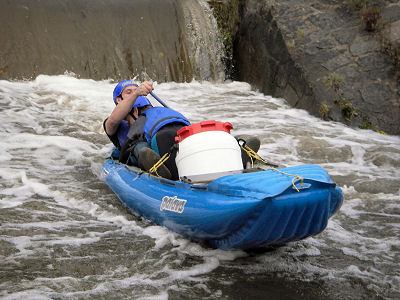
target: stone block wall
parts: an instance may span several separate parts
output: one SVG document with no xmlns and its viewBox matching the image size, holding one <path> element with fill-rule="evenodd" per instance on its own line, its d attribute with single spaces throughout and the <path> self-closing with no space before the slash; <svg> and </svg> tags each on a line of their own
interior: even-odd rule
<svg viewBox="0 0 400 300">
<path fill-rule="evenodd" d="M 392 53 L 396 47 L 399 33 L 397 23 L 400 19 L 400 4 L 396 1 L 376 1 L 380 11 L 379 30 L 372 32 L 366 30 L 360 12 L 350 7 L 349 1 L 324 0 L 285 0 L 281 1 L 265 0 L 261 1 L 251 0 L 241 0 L 238 7 L 240 22 L 234 39 L 233 54 L 235 72 L 233 78 L 251 83 L 266 94 L 284 98 L 295 107 L 306 109 L 311 113 L 325 119 L 343 122 L 354 127 L 368 128 L 392 134 L 400 134 L 400 72 L 395 55 L 385 52 L 383 41 L 390 41 Z"/>
</svg>

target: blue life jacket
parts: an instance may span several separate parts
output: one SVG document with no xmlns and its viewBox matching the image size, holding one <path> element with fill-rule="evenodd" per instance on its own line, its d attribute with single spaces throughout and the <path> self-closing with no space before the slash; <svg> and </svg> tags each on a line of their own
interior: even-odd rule
<svg viewBox="0 0 400 300">
<path fill-rule="evenodd" d="M 190 124 L 189 120 L 180 113 L 176 111 L 169 108 L 163 107 L 152 107 L 143 112 L 146 117 L 146 122 L 144 128 L 144 132 L 147 142 L 151 143 L 151 141 L 154 136 L 162 127 L 172 123 L 180 123 L 186 126 Z"/>
<path fill-rule="evenodd" d="M 120 147 L 121 150 L 125 144 L 127 140 L 127 136 L 130 126 L 127 120 L 122 120 L 117 130 L 117 136 Z"/>
</svg>

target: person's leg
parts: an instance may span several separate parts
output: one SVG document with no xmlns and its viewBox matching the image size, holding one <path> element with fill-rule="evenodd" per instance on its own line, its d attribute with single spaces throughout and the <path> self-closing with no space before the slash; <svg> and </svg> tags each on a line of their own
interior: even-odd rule
<svg viewBox="0 0 400 300">
<path fill-rule="evenodd" d="M 145 141 L 141 141 L 136 144 L 131 152 L 137 161 L 139 162 L 139 160 L 140 152 L 145 148 L 149 148 L 149 146 L 147 142 Z"/>
<path fill-rule="evenodd" d="M 178 172 L 175 160 L 176 154 L 176 150 L 171 153 L 171 148 L 174 146 L 176 133 L 179 129 L 185 126 L 181 124 L 172 124 L 166 126 L 159 130 L 153 139 L 152 144 L 152 149 L 159 153 L 161 157 L 166 153 L 170 153 L 170 157 L 165 163 L 171 174 L 173 180 L 178 180 L 179 178 Z"/>
<path fill-rule="evenodd" d="M 128 147 L 124 148 L 120 156 L 120 162 L 124 163 L 130 166 L 134 166 L 138 167 L 138 158 L 139 154 L 138 154 L 141 149 L 147 146 L 147 142 L 141 141 L 134 143 Z"/>
<path fill-rule="evenodd" d="M 133 155 L 131 155 L 137 162 L 138 167 L 146 171 L 148 171 L 160 160 L 160 156 L 152 150 L 147 142 L 140 142 L 135 145 L 132 151 Z M 162 165 L 157 169 L 157 173 L 162 177 L 169 179 L 171 178 L 171 174 L 166 166 Z"/>
</svg>

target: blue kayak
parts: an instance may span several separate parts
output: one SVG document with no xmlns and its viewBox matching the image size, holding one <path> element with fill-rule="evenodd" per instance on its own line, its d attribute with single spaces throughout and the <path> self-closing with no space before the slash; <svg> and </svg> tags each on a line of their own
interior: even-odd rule
<svg viewBox="0 0 400 300">
<path fill-rule="evenodd" d="M 168 180 L 150 175 L 137 168 L 128 166 L 108 158 L 104 163 L 102 172 L 107 184 L 125 206 L 134 212 L 156 223 L 195 241 L 203 241 L 216 248 L 225 249 L 253 249 L 261 247 L 280 245 L 318 234 L 326 228 L 328 220 L 340 207 L 343 201 L 343 192 L 332 180 L 328 173 L 319 165 L 305 165 L 276 169 L 269 169 L 223 176 L 206 184 L 193 184 L 185 182 Z"/>
</svg>

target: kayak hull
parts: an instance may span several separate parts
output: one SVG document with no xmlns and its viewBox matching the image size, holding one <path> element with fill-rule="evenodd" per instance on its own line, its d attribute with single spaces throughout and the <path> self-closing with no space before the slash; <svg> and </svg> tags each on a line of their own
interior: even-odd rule
<svg viewBox="0 0 400 300">
<path fill-rule="evenodd" d="M 135 213 L 144 217 L 159 225 L 164 226 L 195 241 L 203 241 L 216 248 L 225 249 L 250 249 L 281 244 L 302 239 L 319 233 L 324 230 L 330 217 L 339 209 L 343 200 L 343 194 L 324 169 L 316 165 L 306 165 L 276 170 L 265 170 L 257 172 L 230 175 L 219 178 L 207 184 L 191 184 L 179 181 L 173 181 L 152 176 L 136 168 L 129 167 L 108 158 L 103 165 L 102 175 L 106 183 L 125 206 Z M 302 183 L 293 181 L 292 173 L 304 178 Z"/>
</svg>

